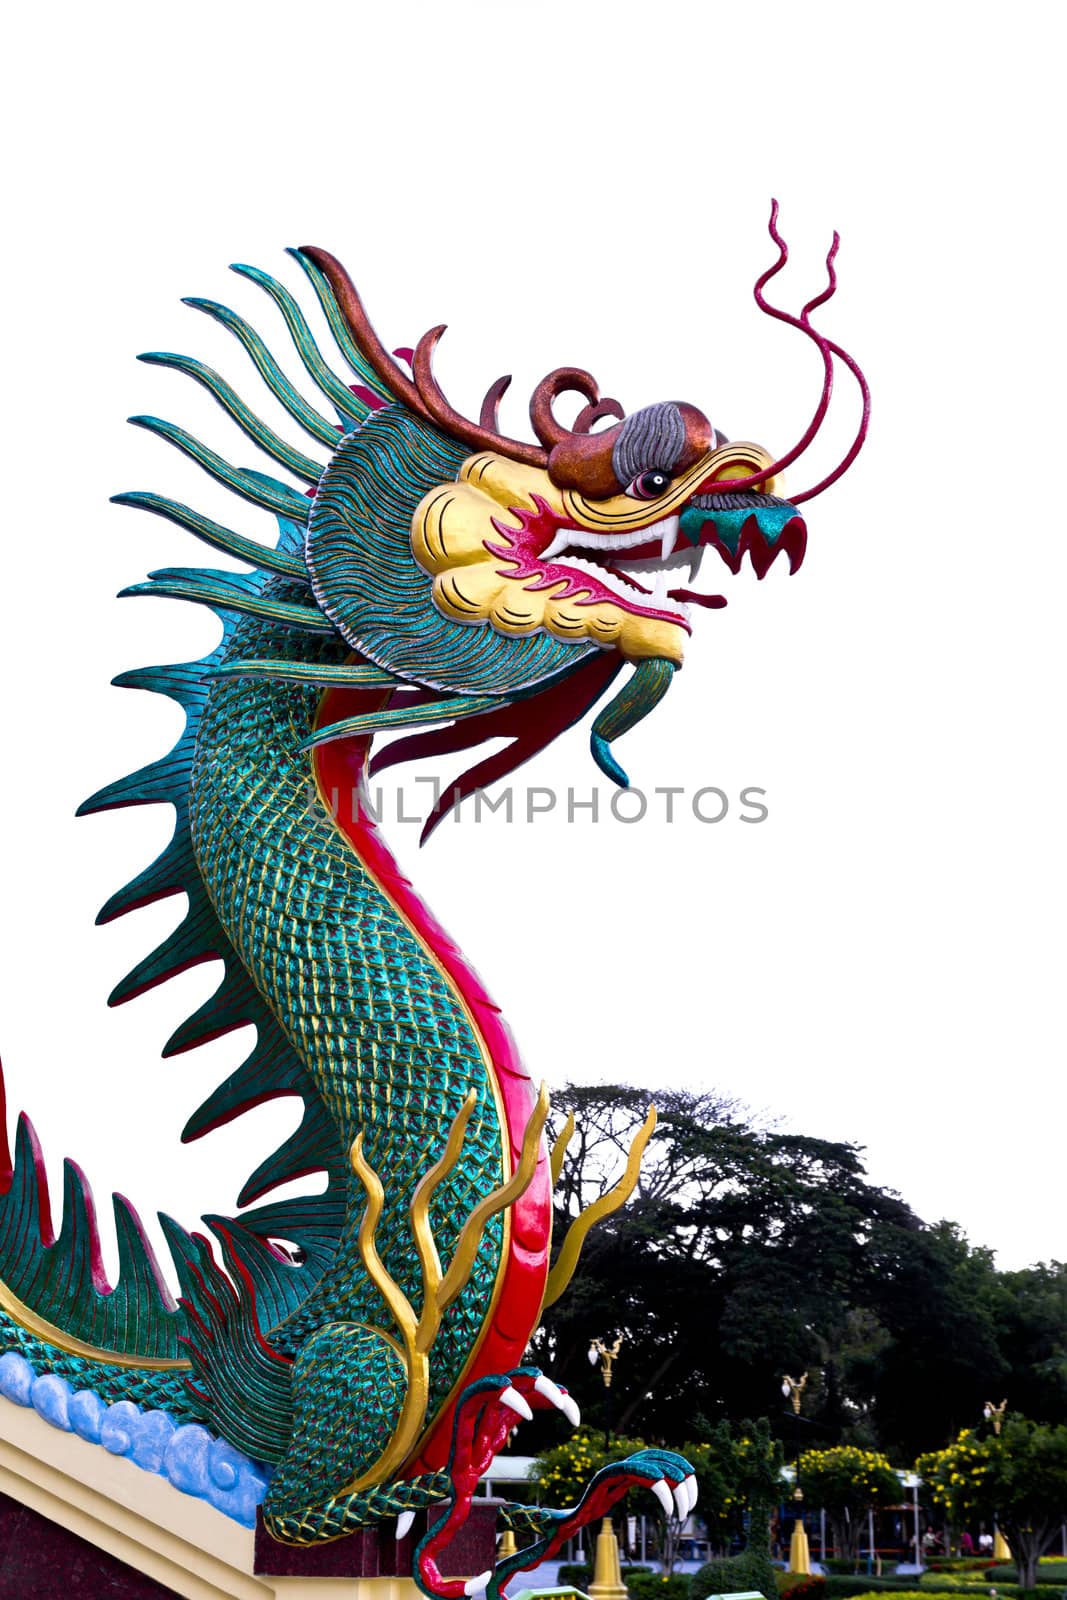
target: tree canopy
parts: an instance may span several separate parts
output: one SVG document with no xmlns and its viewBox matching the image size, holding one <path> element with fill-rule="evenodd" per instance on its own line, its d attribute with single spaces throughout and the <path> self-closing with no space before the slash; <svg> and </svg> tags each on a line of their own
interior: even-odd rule
<svg viewBox="0 0 1067 1600">
<path fill-rule="evenodd" d="M 976 1419 L 994 1389 L 1050 1421 L 1067 1421 L 1067 1268 L 1058 1263 L 1000 1275 L 989 1252 L 971 1245 L 951 1222 L 927 1226 L 896 1193 L 869 1183 L 858 1147 L 763 1126 L 723 1096 L 657 1088 L 568 1086 L 556 1099 L 557 1128 L 570 1109 L 577 1123 L 557 1189 L 556 1239 L 562 1239 L 569 1221 L 617 1180 L 631 1142 L 653 1099 L 660 1115 L 631 1201 L 591 1233 L 570 1290 L 547 1314 L 534 1348 L 539 1359 L 578 1394 L 589 1421 L 677 1446 L 691 1436 L 697 1412 L 711 1420 L 769 1414 L 777 1432 L 795 1444 L 780 1393 L 782 1373 L 810 1373 L 804 1408 L 813 1445 L 845 1443 L 885 1450 L 898 1465 Z M 609 1391 L 592 1375 L 585 1357 L 591 1340 L 625 1334 Z"/>
<path fill-rule="evenodd" d="M 831 1522 L 835 1550 L 842 1556 L 858 1556 L 864 1516 L 870 1508 L 893 1504 L 900 1498 L 900 1483 L 884 1454 L 846 1445 L 823 1450 L 805 1452 L 799 1459 L 799 1484 L 808 1502 L 825 1509 Z"/>
<path fill-rule="evenodd" d="M 999 1434 L 991 1433 L 983 1438 L 971 1430 L 963 1430 L 953 1444 L 940 1451 L 921 1455 L 915 1467 L 936 1500 L 956 1523 L 975 1516 L 996 1520 L 1005 1534 L 1018 1567 L 1021 1587 L 1027 1591 L 1035 1586 L 1038 1563 L 1059 1532 L 1067 1509 L 1067 1426 L 1041 1424 L 1010 1414 Z"/>
</svg>

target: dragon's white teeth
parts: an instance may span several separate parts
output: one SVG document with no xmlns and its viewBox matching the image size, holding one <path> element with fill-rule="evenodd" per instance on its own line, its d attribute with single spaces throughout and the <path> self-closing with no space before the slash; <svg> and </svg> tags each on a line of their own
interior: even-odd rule
<svg viewBox="0 0 1067 1600">
<path fill-rule="evenodd" d="M 659 540 L 667 557 L 673 550 L 679 526 L 679 517 L 675 515 L 630 532 L 615 534 L 600 534 L 573 528 L 561 530 L 537 559 L 547 562 L 564 553 L 578 549 L 587 549 L 595 551 L 618 552 Z"/>
<path fill-rule="evenodd" d="M 665 1514 L 669 1518 L 674 1514 L 675 1506 L 668 1486 L 665 1479 L 660 1479 L 651 1485 L 651 1490 L 659 1502 Z"/>
<path fill-rule="evenodd" d="M 398 1543 L 406 1537 L 412 1527 L 416 1513 L 412 1510 L 405 1510 L 398 1515 L 397 1519 L 395 1536 Z"/>
<path fill-rule="evenodd" d="M 526 1421 L 531 1421 L 533 1414 L 528 1402 L 514 1387 L 509 1385 L 498 1396 L 500 1402 L 514 1411 Z"/>
<path fill-rule="evenodd" d="M 542 1374 L 535 1380 L 534 1388 L 567 1417 L 575 1428 L 580 1424 L 580 1411 L 572 1397 L 565 1393 L 546 1375 Z"/>
<path fill-rule="evenodd" d="M 563 558 L 563 563 L 578 575 L 588 574 L 603 589 L 632 606 L 637 605 L 648 608 L 653 606 L 653 595 L 647 580 L 656 576 L 656 562 L 627 563 L 629 570 L 633 572 L 643 588 L 637 589 L 620 576 L 595 562 L 568 552 Z M 688 617 L 688 607 L 674 600 L 666 599 L 661 595 L 658 604 L 659 609 Z M 675 554 L 668 565 L 673 568 L 689 561 L 686 555 Z"/>
<path fill-rule="evenodd" d="M 675 515 L 664 520 L 662 524 L 661 558 L 665 563 L 672 555 L 677 538 L 680 524 L 678 516 Z"/>
<path fill-rule="evenodd" d="M 684 1481 L 688 1491 L 689 1501 L 689 1511 L 692 1512 L 697 1503 L 699 1492 L 697 1481 L 695 1476 L 691 1475 Z"/>
<path fill-rule="evenodd" d="M 568 547 L 568 539 L 573 530 L 561 530 L 555 537 L 544 551 L 542 551 L 538 559 L 545 563 L 549 562 Z"/>
<path fill-rule="evenodd" d="M 673 1497 L 677 1515 L 680 1521 L 684 1523 L 688 1517 L 690 1508 L 688 1491 L 683 1481 L 673 1487 Z"/>
<path fill-rule="evenodd" d="M 492 1577 L 492 1570 L 488 1570 L 464 1582 L 463 1592 L 468 1597 L 484 1593 Z"/>
</svg>

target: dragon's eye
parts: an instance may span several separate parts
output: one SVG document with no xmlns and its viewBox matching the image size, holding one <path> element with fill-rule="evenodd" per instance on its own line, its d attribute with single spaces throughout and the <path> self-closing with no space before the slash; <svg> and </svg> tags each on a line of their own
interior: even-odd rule
<svg viewBox="0 0 1067 1600">
<path fill-rule="evenodd" d="M 670 484 L 671 478 L 667 473 L 656 470 L 650 470 L 640 474 L 630 485 L 626 492 L 633 497 L 641 499 L 653 499 L 664 493 Z"/>
</svg>

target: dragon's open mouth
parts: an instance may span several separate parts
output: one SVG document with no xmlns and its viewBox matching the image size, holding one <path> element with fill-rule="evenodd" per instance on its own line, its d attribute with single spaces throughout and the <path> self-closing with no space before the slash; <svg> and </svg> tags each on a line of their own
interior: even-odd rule
<svg viewBox="0 0 1067 1600">
<path fill-rule="evenodd" d="M 656 609 L 687 623 L 693 605 L 715 610 L 727 605 L 727 597 L 694 588 L 707 548 L 714 548 L 734 575 L 739 573 L 746 552 L 758 579 L 763 579 L 782 550 L 787 553 L 791 574 L 800 568 L 806 549 L 806 526 L 790 503 L 774 495 L 740 491 L 696 494 L 683 511 L 639 530 L 610 534 L 563 527 L 537 559 L 547 566 L 550 561 L 588 573 L 623 602 Z"/>
</svg>

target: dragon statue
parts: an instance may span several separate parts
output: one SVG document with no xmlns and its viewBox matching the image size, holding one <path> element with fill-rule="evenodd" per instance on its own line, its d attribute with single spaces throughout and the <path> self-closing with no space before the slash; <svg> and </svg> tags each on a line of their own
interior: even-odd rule
<svg viewBox="0 0 1067 1600">
<path fill-rule="evenodd" d="M 183 1138 L 193 1141 L 273 1096 L 302 1099 L 300 1127 L 244 1181 L 235 1217 L 205 1217 L 213 1240 L 161 1218 L 182 1294 L 172 1299 L 132 1206 L 114 1197 L 120 1271 L 113 1287 L 104 1276 L 91 1194 L 78 1166 L 68 1163 L 58 1232 L 33 1127 L 20 1118 L 13 1158 L 0 1137 L 0 1364 L 70 1395 L 68 1420 L 120 1409 L 205 1429 L 263 1469 L 263 1520 L 277 1541 L 312 1544 L 395 1517 L 398 1540 L 419 1535 L 412 1573 L 428 1595 L 498 1590 L 512 1572 L 536 1563 L 635 1484 L 652 1487 L 666 1510 L 687 1514 L 696 1498 L 691 1467 L 673 1453 L 647 1450 L 602 1470 L 570 1511 L 511 1506 L 503 1520 L 530 1540 L 496 1569 L 467 1582 L 443 1576 L 437 1557 L 466 1517 L 477 1480 L 518 1420 L 551 1407 L 578 1421 L 573 1399 L 522 1358 L 543 1310 L 567 1287 L 587 1228 L 631 1193 L 654 1112 L 639 1135 L 620 1185 L 578 1218 L 551 1259 L 552 1192 L 570 1131 L 547 1147 L 548 1093 L 532 1086 L 497 1007 L 389 854 L 369 805 L 366 777 L 384 766 L 506 740 L 438 795 L 427 830 L 464 797 L 528 760 L 613 690 L 591 724 L 592 759 L 611 780 L 627 784 L 613 746 L 662 700 L 682 662 L 695 610 L 727 603 L 692 586 L 709 548 L 736 574 L 746 554 L 760 578 L 782 552 L 798 568 L 807 538 L 797 507 L 840 477 L 860 448 L 867 423 L 867 387 L 852 357 L 812 327 L 812 312 L 834 292 L 835 235 L 825 289 L 794 315 L 770 304 L 764 290 L 788 259 L 772 210 L 777 257 L 754 288 L 761 309 L 813 340 L 823 362 L 823 385 L 811 423 L 784 456 L 730 440 L 693 405 L 670 401 L 627 413 L 580 368 L 557 369 L 536 386 L 529 408 L 536 445 L 500 433 L 497 408 L 510 379 L 494 382 L 474 422 L 452 408 L 432 373 L 438 326 L 410 350 L 388 352 L 339 261 L 318 247 L 291 252 L 312 287 L 336 350 L 328 364 L 295 297 L 265 271 L 236 266 L 273 301 L 321 402 L 310 404 L 246 320 L 212 300 L 186 302 L 229 330 L 306 443 L 283 439 L 208 365 L 170 353 L 142 357 L 195 379 L 273 464 L 271 473 L 233 465 L 178 426 L 146 415 L 131 420 L 173 445 L 240 500 L 275 514 L 279 532 L 272 547 L 152 492 L 115 498 L 167 519 L 248 568 L 159 570 L 124 593 L 186 599 L 217 612 L 223 637 L 205 659 L 123 673 L 115 683 L 172 697 L 186 713 L 185 731 L 170 754 L 94 794 L 81 812 L 169 802 L 177 821 L 164 853 L 102 907 L 102 923 L 179 892 L 189 900 L 181 925 L 116 986 L 110 1002 L 124 1002 L 199 962 L 221 962 L 219 988 L 166 1042 L 168 1058 L 252 1023 L 255 1047 L 190 1117 Z M 864 401 L 860 429 L 842 461 L 812 489 L 784 500 L 780 475 L 814 439 L 827 412 L 837 362 L 855 375 Z M 324 1172 L 322 1192 L 270 1200 L 273 1189 Z M 583 403 L 572 427 L 558 421 L 556 401 L 570 391 Z M 403 734 L 371 755 L 375 733 Z"/>
</svg>

